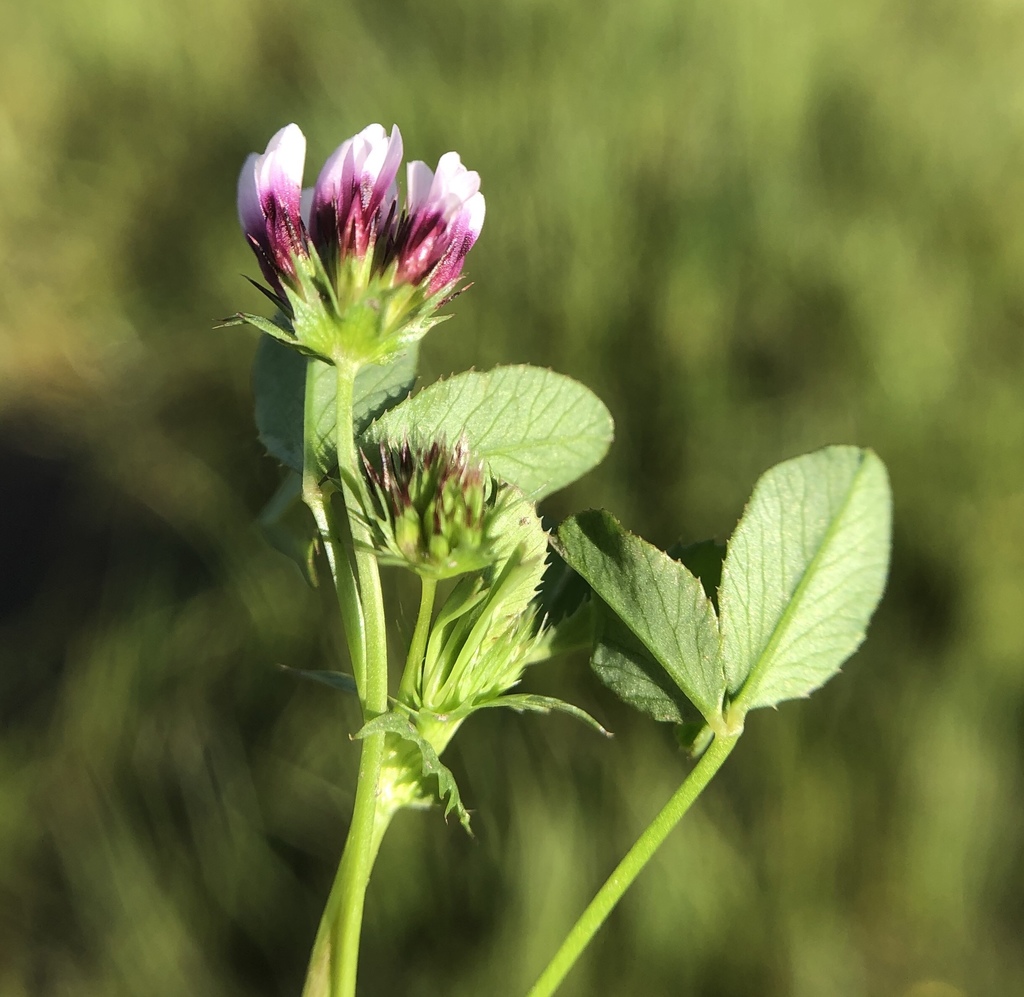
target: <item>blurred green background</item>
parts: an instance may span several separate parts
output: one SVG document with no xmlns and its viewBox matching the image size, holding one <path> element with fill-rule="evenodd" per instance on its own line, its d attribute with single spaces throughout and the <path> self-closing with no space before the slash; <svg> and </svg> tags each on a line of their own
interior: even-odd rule
<svg viewBox="0 0 1024 997">
<path fill-rule="evenodd" d="M 258 272 L 235 222 L 235 179 L 244 156 L 293 119 L 309 136 L 308 175 L 339 142 L 371 121 L 400 123 L 409 157 L 430 160 L 453 147 L 482 175 L 489 216 L 466 272 L 475 284 L 424 346 L 424 377 L 502 362 L 545 364 L 585 381 L 611 406 L 619 431 L 607 463 L 543 510 L 554 517 L 599 504 L 657 543 L 728 535 L 758 474 L 774 462 L 832 441 L 872 445 L 889 464 L 897 503 L 890 588 L 862 650 L 821 694 L 751 718 L 741 747 L 609 922 L 564 988 L 565 995 L 1003 995 L 1024 993 L 1024 81 L 1024 7 L 1010 0 L 874 0 L 832 5 L 809 0 L 346 2 L 207 0 L 48 0 L 5 5 L 0 48 L 0 647 L 0 995 L 84 997 L 295 994 L 349 818 L 355 757 L 353 704 L 282 675 L 273 665 L 329 666 L 334 660 L 314 595 L 252 525 L 279 478 L 251 426 L 252 331 L 211 329 L 218 317 L 263 305 L 239 274 Z M 457 739 L 448 758 L 475 813 L 475 842 L 435 813 L 401 815 L 385 844 L 369 897 L 361 978 L 365 995 L 521 995 L 599 883 L 685 773 L 669 731 L 631 715 L 591 680 L 580 658 L 534 669 L 523 688 L 560 694 L 594 711 L 618 736 L 608 743 L 564 717 L 478 716 Z"/>
</svg>

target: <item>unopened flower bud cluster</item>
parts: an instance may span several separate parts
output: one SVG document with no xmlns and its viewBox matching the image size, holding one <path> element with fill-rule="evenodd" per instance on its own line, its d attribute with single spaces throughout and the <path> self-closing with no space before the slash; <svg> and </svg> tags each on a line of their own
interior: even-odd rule
<svg viewBox="0 0 1024 997">
<path fill-rule="evenodd" d="M 364 472 L 369 491 L 368 510 L 375 539 L 386 560 L 406 565 L 423 576 L 441 579 L 484 568 L 493 558 L 488 531 L 501 487 L 486 475 L 482 463 L 472 461 L 465 438 L 450 448 L 438 440 L 423 448 L 414 447 L 407 441 L 394 450 L 381 443 L 375 461 L 363 453 Z"/>
</svg>

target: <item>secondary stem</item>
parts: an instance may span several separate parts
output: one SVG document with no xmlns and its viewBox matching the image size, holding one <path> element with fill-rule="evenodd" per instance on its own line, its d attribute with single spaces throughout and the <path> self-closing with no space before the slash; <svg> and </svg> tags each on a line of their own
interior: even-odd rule
<svg viewBox="0 0 1024 997">
<path fill-rule="evenodd" d="M 622 896 L 671 831 L 688 810 L 731 752 L 741 735 L 737 734 L 729 737 L 717 737 L 679 788 L 621 861 L 578 920 L 551 961 L 529 993 L 527 997 L 548 997 L 553 994 Z"/>
<path fill-rule="evenodd" d="M 437 585 L 436 579 L 423 576 L 421 580 L 421 598 L 416 622 L 399 691 L 399 700 L 405 703 L 410 703 L 416 690 L 422 666 L 429 634 Z"/>
</svg>

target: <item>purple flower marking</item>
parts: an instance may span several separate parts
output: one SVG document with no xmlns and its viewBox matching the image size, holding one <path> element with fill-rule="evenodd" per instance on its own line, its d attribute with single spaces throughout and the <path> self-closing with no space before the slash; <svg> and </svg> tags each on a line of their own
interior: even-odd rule
<svg viewBox="0 0 1024 997">
<path fill-rule="evenodd" d="M 485 202 L 480 190 L 479 174 L 464 167 L 458 154 L 450 151 L 442 156 L 434 173 L 422 161 L 409 163 L 407 169 L 408 186 L 406 211 L 395 238 L 395 254 L 398 260 L 397 279 L 401 282 L 419 283 L 430 275 L 429 293 L 433 294 L 459 276 L 466 256 L 480 234 L 485 216 Z"/>
<path fill-rule="evenodd" d="M 302 177 L 306 145 L 305 137 L 296 124 L 289 124 L 274 135 L 262 155 L 253 153 L 247 158 L 238 180 L 238 212 L 241 226 L 257 257 L 264 276 L 279 294 L 282 290 L 280 279 L 295 277 L 293 257 L 307 255 L 306 236 L 300 209 Z"/>
<path fill-rule="evenodd" d="M 362 259 L 380 234 L 392 223 L 397 199 L 396 175 L 403 155 L 402 137 L 397 126 L 393 126 L 390 138 L 381 124 L 372 124 L 342 144 L 329 158 L 320 172 L 312 198 L 310 217 L 310 233 L 314 244 L 324 260 L 354 255 Z"/>
</svg>

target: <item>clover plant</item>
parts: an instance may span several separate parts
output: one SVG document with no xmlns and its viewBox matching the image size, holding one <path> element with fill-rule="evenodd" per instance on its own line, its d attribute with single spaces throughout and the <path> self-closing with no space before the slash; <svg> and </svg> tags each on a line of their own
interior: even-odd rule
<svg viewBox="0 0 1024 997">
<path fill-rule="evenodd" d="M 736 746 L 749 711 L 809 695 L 835 674 L 860 643 L 885 585 L 890 551 L 890 495 L 885 467 L 871 451 L 839 445 L 786 461 L 762 475 L 727 546 L 709 542 L 663 551 L 627 531 L 608 511 L 581 511 L 548 532 L 535 504 L 595 468 L 613 441 L 612 415 L 591 391 L 564 375 L 527 365 L 465 372 L 414 391 L 419 343 L 461 291 L 463 264 L 482 230 L 486 208 L 479 177 L 449 151 L 432 170 L 422 162 L 408 163 L 403 197 L 396 183 L 404 151 L 399 130 L 372 125 L 342 144 L 325 163 L 311 192 L 302 191 L 305 136 L 291 123 L 244 163 L 238 185 L 238 219 L 259 265 L 271 315 L 237 314 L 226 324 L 249 324 L 264 333 L 255 360 L 256 419 L 261 441 L 283 468 L 283 481 L 262 519 L 269 538 L 296 560 L 310 584 L 330 587 L 344 630 L 349 658 L 335 669 L 302 674 L 357 697 L 363 718 L 355 737 L 362 751 L 348 837 L 312 950 L 303 997 L 349 997 L 356 992 L 357 958 L 367 888 L 381 840 L 399 809 L 439 804 L 469 831 L 470 817 L 441 755 L 468 716 L 484 709 L 569 713 L 604 734 L 599 723 L 573 704 L 516 690 L 527 669 L 560 654 L 587 649 L 594 674 L 627 703 L 659 722 L 671 724 L 695 762 L 678 789 L 596 895 L 530 992 L 533 997 L 552 994 L 620 897 Z M 380 569 L 411 571 L 421 596 L 408 645 L 392 661 Z M 558 587 L 567 571 L 580 576 L 588 594 L 567 613 L 552 613 L 545 589 Z"/>
</svg>

